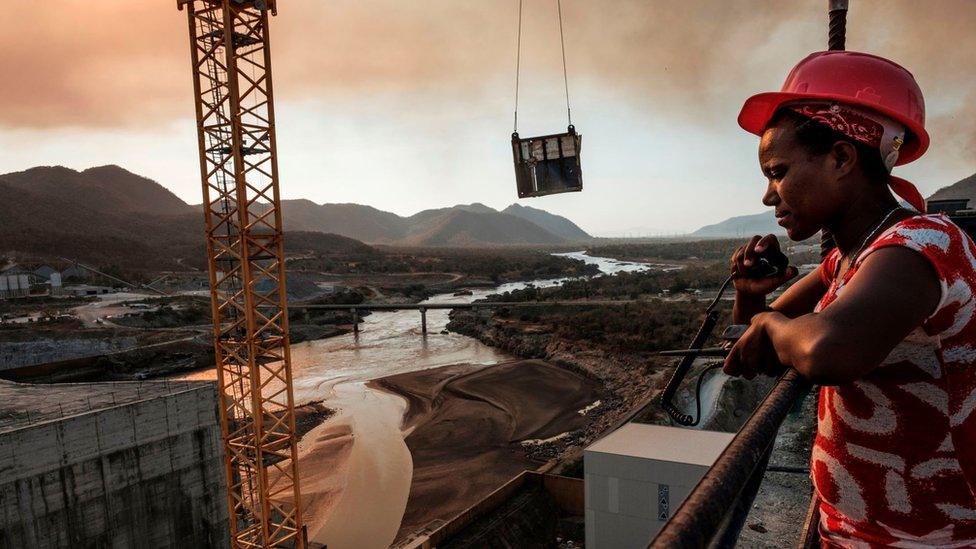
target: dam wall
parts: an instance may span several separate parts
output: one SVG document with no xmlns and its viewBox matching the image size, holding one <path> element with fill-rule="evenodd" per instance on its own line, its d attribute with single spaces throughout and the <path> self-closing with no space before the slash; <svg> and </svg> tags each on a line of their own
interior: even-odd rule
<svg viewBox="0 0 976 549">
<path fill-rule="evenodd" d="M 228 516 L 216 393 L 212 382 L 145 382 L 39 385 L 0 382 L 0 548 L 97 547 L 228 547 Z"/>
</svg>

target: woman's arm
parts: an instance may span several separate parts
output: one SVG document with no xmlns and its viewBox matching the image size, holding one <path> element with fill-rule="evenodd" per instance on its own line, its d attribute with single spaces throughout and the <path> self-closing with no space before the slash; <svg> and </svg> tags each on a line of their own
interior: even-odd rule
<svg viewBox="0 0 976 549">
<path fill-rule="evenodd" d="M 829 385 L 846 383 L 861 378 L 879 365 L 896 345 L 933 313 L 941 297 L 939 280 L 932 266 L 917 252 L 902 247 L 890 247 L 877 250 L 865 259 L 857 274 L 833 303 L 822 312 L 807 314 L 792 319 L 780 312 L 761 313 L 755 316 L 748 332 L 736 343 L 726 360 L 726 373 L 751 376 L 758 372 L 773 372 L 772 358 L 784 365 L 791 366 L 816 383 Z"/>
</svg>

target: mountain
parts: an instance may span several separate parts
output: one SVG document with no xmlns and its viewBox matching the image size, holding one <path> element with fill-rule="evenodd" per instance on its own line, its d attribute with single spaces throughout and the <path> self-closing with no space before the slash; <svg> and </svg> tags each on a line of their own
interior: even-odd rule
<svg viewBox="0 0 976 549">
<path fill-rule="evenodd" d="M 722 222 L 702 227 L 692 233 L 693 236 L 710 237 L 740 237 L 758 234 L 785 234 L 784 229 L 778 225 L 773 211 L 769 210 L 757 214 L 732 217 Z"/>
<path fill-rule="evenodd" d="M 951 185 L 941 188 L 931 195 L 927 200 L 934 200 L 958 198 L 968 198 L 970 201 L 969 208 L 976 207 L 976 173 Z"/>
<path fill-rule="evenodd" d="M 328 204 L 318 205 L 308 199 L 282 200 L 282 214 L 287 229 L 313 231 L 338 234 L 364 241 L 382 243 L 390 243 L 406 235 L 408 224 L 406 219 L 392 213 L 379 210 L 370 206 L 346 203 L 342 204 Z"/>
<path fill-rule="evenodd" d="M 282 200 L 282 209 L 286 229 L 326 232 L 342 235 L 369 243 L 408 246 L 482 246 L 556 244 L 592 238 L 570 220 L 538 209 L 512 205 L 500 212 L 480 203 L 462 204 L 449 207 L 424 210 L 408 217 L 404 217 L 368 206 L 353 204 L 316 204 L 308 200 Z"/>
<path fill-rule="evenodd" d="M 754 234 L 784 233 L 783 229 L 777 224 L 773 211 L 769 210 L 758 214 L 743 216 L 733 217 L 716 224 L 704 226 L 691 234 L 695 236 L 712 237 L 731 237 L 750 236 Z M 926 199 L 933 200 L 968 198 L 970 208 L 976 207 L 976 173 L 955 183 L 939 189 Z M 907 206 L 905 202 L 899 201 L 903 206 Z"/>
<path fill-rule="evenodd" d="M 0 180 L 12 188 L 58 197 L 69 201 L 88 205 L 94 209 L 115 212 L 167 215 L 192 213 L 196 211 L 163 186 L 149 179 L 132 173 L 114 164 L 88 169 L 80 172 L 60 166 L 49 166 L 32 168 L 24 171 L 0 175 Z"/>
<path fill-rule="evenodd" d="M 412 223 L 405 237 L 397 241 L 397 244 L 412 246 L 457 246 L 466 247 L 508 245 L 557 244 L 565 242 L 563 238 L 552 233 L 527 220 L 492 210 L 484 213 L 456 207 L 439 210 L 428 210 L 411 216 Z"/>
<path fill-rule="evenodd" d="M 547 212 L 543 210 L 525 206 L 514 203 L 501 211 L 504 213 L 525 219 L 539 226 L 556 235 L 569 240 L 587 240 L 592 238 L 591 236 L 570 220 L 564 217 Z"/>
<path fill-rule="evenodd" d="M 79 171 L 59 166 L 34 168 L 0 176 L 0 253 L 17 251 L 48 256 L 56 254 L 94 262 L 114 261 L 145 268 L 178 268 L 173 262 L 180 257 L 201 267 L 203 242 L 201 206 L 190 206 L 160 184 L 111 164 Z M 559 244 L 590 237 L 569 220 L 541 210 L 512 205 L 502 213 L 480 203 L 425 210 L 408 217 L 357 204 L 318 204 L 303 199 L 281 201 L 286 232 L 297 236 L 285 240 L 289 250 L 333 249 L 359 253 L 371 249 L 361 241 L 380 244 L 412 246 L 483 246 Z M 324 243 L 313 245 L 316 238 Z"/>
<path fill-rule="evenodd" d="M 155 182 L 115 166 L 105 166 L 80 172 L 62 167 L 42 167 L 0 176 L 0 254 L 22 254 L 45 260 L 55 260 L 60 257 L 103 265 L 113 265 L 135 270 L 185 269 L 187 265 L 206 268 L 203 217 L 198 209 L 187 204 Z M 321 251 L 340 251 L 356 253 L 372 253 L 373 249 L 359 241 L 334 235 L 290 231 L 285 243 L 288 252 Z"/>
</svg>

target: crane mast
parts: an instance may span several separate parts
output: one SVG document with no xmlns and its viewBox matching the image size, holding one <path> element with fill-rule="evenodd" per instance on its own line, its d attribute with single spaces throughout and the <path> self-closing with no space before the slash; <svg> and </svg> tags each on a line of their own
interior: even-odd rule
<svg viewBox="0 0 976 549">
<path fill-rule="evenodd" d="M 268 28 L 269 12 L 276 13 L 275 0 L 177 0 L 178 9 L 186 10 L 189 31 L 212 306 L 213 327 L 232 547 L 305 547 L 297 461 L 297 443 L 290 358 L 287 308 Z"/>
</svg>

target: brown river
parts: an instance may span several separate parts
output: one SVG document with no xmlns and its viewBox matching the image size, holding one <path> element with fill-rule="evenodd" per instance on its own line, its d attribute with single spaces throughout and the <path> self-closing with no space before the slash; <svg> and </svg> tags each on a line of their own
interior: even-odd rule
<svg viewBox="0 0 976 549">
<path fill-rule="evenodd" d="M 401 424 L 407 403 L 400 397 L 365 385 L 370 380 L 396 374 L 455 364 L 492 364 L 515 358 L 469 337 L 446 332 L 449 310 L 428 310 L 428 336 L 422 336 L 419 311 L 412 310 L 373 313 L 363 319 L 359 333 L 293 344 L 291 353 L 296 404 L 320 399 L 337 413 L 304 436 L 299 446 L 303 501 L 308 509 L 305 516 L 310 543 L 327 544 L 330 549 L 363 549 L 388 547 L 395 537 L 409 497 L 413 468 L 411 456 L 403 438 L 407 435 Z M 588 256 L 581 251 L 564 255 L 597 264 L 603 274 L 659 268 L 675 268 L 670 265 L 649 265 Z M 471 302 L 487 295 L 526 287 L 525 282 L 506 284 L 489 290 L 476 290 L 470 296 L 436 295 L 429 302 Z M 558 285 L 566 279 L 531 281 L 537 287 Z M 192 379 L 214 379 L 214 370 L 192 374 Z"/>
</svg>

